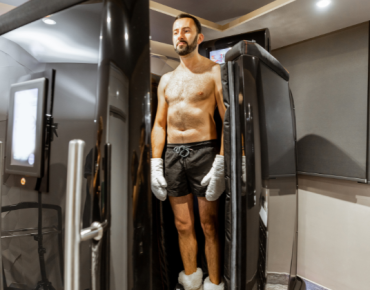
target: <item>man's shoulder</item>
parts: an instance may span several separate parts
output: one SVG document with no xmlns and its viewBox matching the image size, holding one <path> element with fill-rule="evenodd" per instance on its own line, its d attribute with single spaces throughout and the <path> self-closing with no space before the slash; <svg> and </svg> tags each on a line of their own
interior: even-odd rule
<svg viewBox="0 0 370 290">
<path fill-rule="evenodd" d="M 210 71 L 214 73 L 219 73 L 221 71 L 220 66 L 218 63 L 216 63 L 208 58 L 204 57 L 202 57 L 202 61 L 207 71 Z"/>
<path fill-rule="evenodd" d="M 160 80 L 160 83 L 158 84 L 166 86 L 169 81 L 171 78 L 173 74 L 173 71 L 169 72 L 168 72 L 163 75 Z"/>
</svg>

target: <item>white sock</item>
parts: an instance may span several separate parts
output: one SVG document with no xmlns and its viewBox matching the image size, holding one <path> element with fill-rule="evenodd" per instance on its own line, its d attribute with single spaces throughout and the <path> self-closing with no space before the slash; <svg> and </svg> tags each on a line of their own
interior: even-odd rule
<svg viewBox="0 0 370 290">
<path fill-rule="evenodd" d="M 222 282 L 218 285 L 214 284 L 210 281 L 209 277 L 207 277 L 204 282 L 203 289 L 204 290 L 224 290 L 224 282 Z"/>
<path fill-rule="evenodd" d="M 203 274 L 202 269 L 198 268 L 197 267 L 197 271 L 189 275 L 186 275 L 184 271 L 180 272 L 178 279 L 178 282 L 183 286 L 185 290 L 203 290 L 202 283 L 203 278 Z"/>
</svg>

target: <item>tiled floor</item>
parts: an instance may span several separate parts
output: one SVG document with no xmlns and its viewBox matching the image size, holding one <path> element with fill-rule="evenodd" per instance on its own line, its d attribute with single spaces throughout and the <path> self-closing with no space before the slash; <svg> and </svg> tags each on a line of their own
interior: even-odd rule
<svg viewBox="0 0 370 290">
<path fill-rule="evenodd" d="M 273 284 L 266 284 L 265 290 L 288 290 L 288 286 L 287 285 Z"/>
</svg>

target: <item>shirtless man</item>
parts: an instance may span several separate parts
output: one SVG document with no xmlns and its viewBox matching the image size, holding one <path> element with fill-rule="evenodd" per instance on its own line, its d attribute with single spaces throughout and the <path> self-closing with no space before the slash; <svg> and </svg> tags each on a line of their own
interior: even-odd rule
<svg viewBox="0 0 370 290">
<path fill-rule="evenodd" d="M 220 248 L 218 233 L 218 199 L 225 189 L 224 172 L 223 141 L 223 135 L 220 149 L 218 148 L 216 127 L 214 119 L 214 113 L 216 106 L 223 121 L 226 108 L 223 101 L 220 66 L 198 53 L 198 46 L 204 39 L 199 21 L 190 15 L 180 14 L 176 19 L 173 25 L 173 42 L 175 50 L 180 56 L 181 63 L 174 71 L 166 74 L 161 79 L 158 89 L 158 108 L 152 134 L 152 178 L 152 190 L 156 197 L 163 201 L 168 195 L 175 217 L 175 223 L 179 236 L 179 243 L 184 269 L 179 275 L 179 283 L 183 285 L 186 290 L 224 290 L 224 284 L 221 279 Z M 201 269 L 197 267 L 197 242 L 194 228 L 193 195 L 198 199 L 200 219 L 205 238 L 205 250 L 209 274 L 202 285 L 203 274 Z M 167 137 L 167 149 L 165 153 L 165 167 L 163 171 L 162 154 Z"/>
</svg>

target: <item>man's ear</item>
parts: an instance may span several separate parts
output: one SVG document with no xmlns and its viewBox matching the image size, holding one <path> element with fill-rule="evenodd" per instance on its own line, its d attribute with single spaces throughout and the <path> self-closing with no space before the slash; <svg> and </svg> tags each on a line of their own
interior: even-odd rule
<svg viewBox="0 0 370 290">
<path fill-rule="evenodd" d="M 198 45 L 202 43 L 204 39 L 204 36 L 201 32 L 199 35 L 198 33 L 198 43 L 197 41 Z"/>
</svg>

